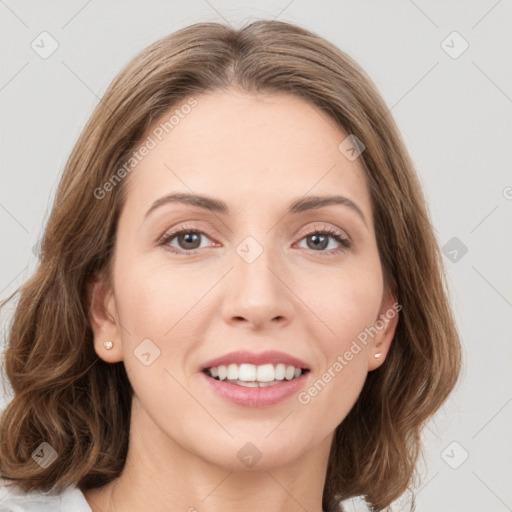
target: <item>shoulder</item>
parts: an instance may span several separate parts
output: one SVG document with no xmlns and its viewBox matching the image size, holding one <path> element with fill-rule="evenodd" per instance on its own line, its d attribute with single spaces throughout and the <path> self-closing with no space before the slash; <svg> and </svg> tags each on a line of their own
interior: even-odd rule
<svg viewBox="0 0 512 512">
<path fill-rule="evenodd" d="M 0 512 L 92 512 L 83 494 L 77 487 L 73 486 L 67 488 L 60 493 L 56 493 L 36 491 L 25 492 L 16 485 L 14 481 L 0 478 Z"/>
</svg>

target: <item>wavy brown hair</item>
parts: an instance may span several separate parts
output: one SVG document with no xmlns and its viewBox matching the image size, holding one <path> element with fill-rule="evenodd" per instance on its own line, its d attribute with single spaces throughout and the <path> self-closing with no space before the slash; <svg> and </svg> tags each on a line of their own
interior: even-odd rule
<svg viewBox="0 0 512 512">
<path fill-rule="evenodd" d="M 323 509 L 334 512 L 341 500 L 362 495 L 373 510 L 382 510 L 408 490 L 417 475 L 416 463 L 421 451 L 421 430 L 456 386 L 461 364 L 461 347 L 449 302 L 443 263 L 417 175 L 393 118 L 370 78 L 350 57 L 318 35 L 290 23 L 259 20 L 239 29 L 216 23 L 198 23 L 163 38 L 142 51 L 116 77 L 97 106 L 76 143 L 63 172 L 42 242 L 39 264 L 33 276 L 18 290 L 19 297 L 9 330 L 4 366 L 14 394 L 0 420 L 0 472 L 2 477 L 15 480 L 23 490 L 60 490 L 72 483 L 84 489 L 101 486 L 118 476 L 124 467 L 128 446 L 132 389 L 122 362 L 109 364 L 96 356 L 88 313 L 87 283 L 98 272 L 109 274 L 118 218 L 123 204 L 127 178 L 119 182 L 99 201 L 94 192 L 114 175 L 145 136 L 152 122 L 187 97 L 234 86 L 248 92 L 294 94 L 326 112 L 343 132 L 355 135 L 367 147 L 360 157 L 371 196 L 376 237 L 386 285 L 394 287 L 402 308 L 393 341 L 383 365 L 368 374 L 363 390 L 350 413 L 336 429 L 330 455 L 323 497 Z M 45 440 L 58 454 L 58 462 L 42 469 L 30 455 Z"/>
</svg>

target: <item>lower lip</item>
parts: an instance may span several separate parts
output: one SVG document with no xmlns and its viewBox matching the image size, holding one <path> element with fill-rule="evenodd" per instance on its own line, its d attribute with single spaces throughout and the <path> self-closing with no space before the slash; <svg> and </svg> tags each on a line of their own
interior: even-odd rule
<svg viewBox="0 0 512 512">
<path fill-rule="evenodd" d="M 203 378 L 208 386 L 218 395 L 230 402 L 240 406 L 258 408 L 272 406 L 288 398 L 299 391 L 303 387 L 310 372 L 306 372 L 300 376 L 289 381 L 284 381 L 280 384 L 264 387 L 245 387 L 217 380 L 201 372 Z"/>
</svg>

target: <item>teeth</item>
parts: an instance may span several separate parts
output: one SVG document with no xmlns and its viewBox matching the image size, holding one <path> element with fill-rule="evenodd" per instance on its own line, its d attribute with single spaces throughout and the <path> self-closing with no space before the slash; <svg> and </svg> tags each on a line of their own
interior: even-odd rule
<svg viewBox="0 0 512 512">
<path fill-rule="evenodd" d="M 286 369 L 286 365 L 284 364 L 277 364 L 275 368 L 275 379 L 278 380 L 283 380 L 285 377 Z"/>
<path fill-rule="evenodd" d="M 280 384 L 281 381 L 275 380 L 271 382 L 246 382 L 238 379 L 238 380 L 228 380 L 224 381 L 229 383 L 245 387 L 270 387 L 275 385 Z"/>
<path fill-rule="evenodd" d="M 227 379 L 230 380 L 238 379 L 238 373 L 239 375 L 238 366 L 235 364 L 230 364 L 227 368 Z"/>
<path fill-rule="evenodd" d="M 275 373 L 274 366 L 271 364 L 265 364 L 267 365 L 258 366 L 257 369 L 257 373 L 256 380 L 259 382 L 270 382 L 274 380 Z"/>
<path fill-rule="evenodd" d="M 222 366 L 224 365 L 218 367 L 218 376 L 219 380 L 225 380 L 227 376 L 227 370 L 226 366 Z"/>
<path fill-rule="evenodd" d="M 295 368 L 292 366 L 288 366 L 286 367 L 285 378 L 286 380 L 290 380 L 294 378 L 295 372 Z"/>
<path fill-rule="evenodd" d="M 227 380 L 232 381 L 233 383 L 248 387 L 264 387 L 268 385 L 272 386 L 284 380 L 291 380 L 300 376 L 303 372 L 302 368 L 297 368 L 291 365 L 287 365 L 280 363 L 276 365 L 266 364 L 257 366 L 252 364 L 244 364 L 239 365 L 233 364 L 214 367 L 207 369 L 207 373 L 212 377 L 222 381 Z"/>
<path fill-rule="evenodd" d="M 238 374 L 237 378 L 242 381 L 248 382 L 256 380 L 257 372 L 256 366 L 251 364 L 241 364 L 238 368 Z"/>
</svg>

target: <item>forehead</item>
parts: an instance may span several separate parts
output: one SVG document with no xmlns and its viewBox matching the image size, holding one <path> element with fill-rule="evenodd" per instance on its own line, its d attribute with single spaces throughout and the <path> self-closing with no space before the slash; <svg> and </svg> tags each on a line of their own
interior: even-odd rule
<svg viewBox="0 0 512 512">
<path fill-rule="evenodd" d="M 204 194 L 220 198 L 237 210 L 246 206 L 276 206 L 305 195 L 342 194 L 357 203 L 370 219 L 371 206 L 362 165 L 358 159 L 351 162 L 338 148 L 347 136 L 324 111 L 297 96 L 284 94 L 250 94 L 232 90 L 194 96 L 195 106 L 183 108 L 191 102 L 187 99 L 172 107 L 150 127 L 144 138 L 150 149 L 130 174 L 127 199 L 142 208 L 147 207 L 158 197 L 173 191 Z"/>
</svg>

